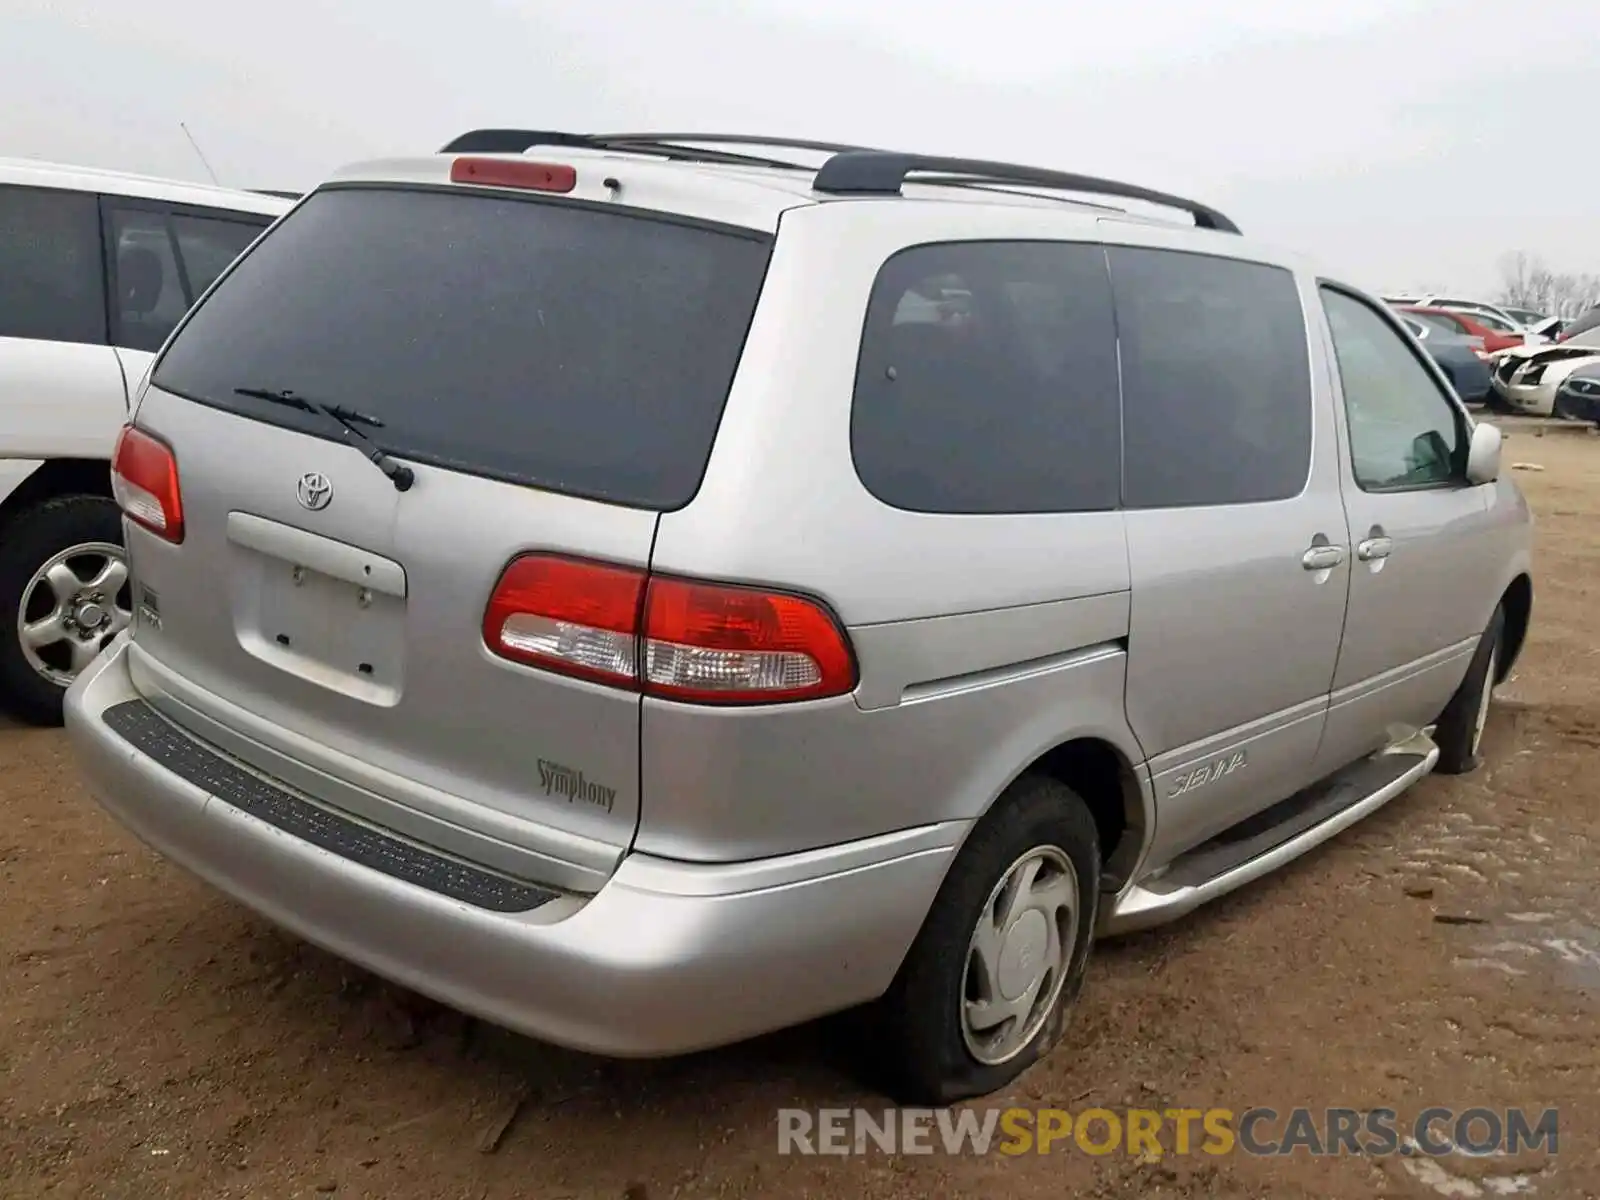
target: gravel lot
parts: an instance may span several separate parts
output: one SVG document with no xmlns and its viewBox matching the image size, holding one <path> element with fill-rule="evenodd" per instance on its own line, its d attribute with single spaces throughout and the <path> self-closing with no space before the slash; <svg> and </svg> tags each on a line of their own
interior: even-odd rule
<svg viewBox="0 0 1600 1200">
<path fill-rule="evenodd" d="M 1595 1033 L 1600 937 L 1594 906 L 1600 797 L 1600 440 L 1571 426 L 1548 433 L 1508 422 L 1507 462 L 1542 467 L 1517 474 L 1538 512 L 1534 627 L 1528 650 L 1490 718 L 1487 768 L 1462 780 L 1430 779 L 1307 859 L 1171 928 L 1102 948 L 1065 1044 L 1000 1103 L 1065 1107 L 1390 1107 L 1409 1117 L 1428 1105 L 1561 1107 L 1559 1154 L 1447 1160 L 1171 1155 L 1157 1162 L 1124 1155 L 779 1157 L 776 1109 L 883 1104 L 840 1068 L 834 1029 L 823 1024 L 682 1062 L 611 1064 L 524 1042 L 412 997 L 283 934 L 159 860 L 112 824 L 82 791 L 62 734 L 0 726 L 0 1196 L 146 1197 L 602 1198 L 1073 1196 L 1600 1196 L 1600 1039 Z"/>
</svg>

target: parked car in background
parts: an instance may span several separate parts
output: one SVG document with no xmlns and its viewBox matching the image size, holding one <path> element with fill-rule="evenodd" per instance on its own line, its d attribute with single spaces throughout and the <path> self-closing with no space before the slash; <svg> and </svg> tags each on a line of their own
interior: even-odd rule
<svg viewBox="0 0 1600 1200">
<path fill-rule="evenodd" d="M 1404 294 L 1385 297 L 1386 302 L 1401 307 L 1440 309 L 1463 312 L 1497 334 L 1521 336 L 1525 345 L 1548 340 L 1550 335 L 1539 323 L 1529 325 L 1502 307 L 1491 303 L 1463 298 L 1433 294 Z"/>
<path fill-rule="evenodd" d="M 1550 315 L 1526 308 L 1501 305 L 1501 310 L 1523 327 L 1530 329 L 1534 328 L 1550 320 Z"/>
<path fill-rule="evenodd" d="M 1592 422 L 1600 428 L 1600 359 L 1592 363 L 1578 366 L 1563 380 L 1557 392 L 1554 404 L 1554 415 L 1567 419 Z"/>
<path fill-rule="evenodd" d="M 1519 333 L 1500 332 L 1481 321 L 1475 313 L 1417 306 L 1405 306 L 1400 310 L 1445 333 L 1473 340 L 1486 359 L 1499 350 L 1524 344 L 1524 336 Z"/>
<path fill-rule="evenodd" d="M 1511 348 L 1499 353 L 1493 361 L 1493 384 L 1496 393 L 1512 411 L 1537 416 L 1558 416 L 1557 399 L 1566 380 L 1579 371 L 1600 362 L 1600 320 L 1590 325 L 1581 321 L 1562 340 L 1549 344 Z"/>
<path fill-rule="evenodd" d="M 1097 936 L 1168 922 L 1301 856 L 1433 772 L 1473 771 L 1493 688 L 1514 666 L 1531 618 L 1530 517 L 1490 423 L 1477 423 L 1388 306 L 1245 237 L 1224 214 L 1190 200 L 1031 167 L 836 147 L 762 139 L 516 133 L 467 134 L 436 155 L 353 166 L 319 188 L 243 255 L 164 347 L 121 437 L 114 467 L 128 527 L 136 620 L 70 689 L 66 725 L 80 765 L 106 810 L 161 852 L 299 935 L 450 1004 L 559 1045 L 637 1058 L 697 1051 L 863 1004 L 899 1097 L 939 1105 L 1003 1088 L 1058 1042 Z M 1175 208 L 1168 221 L 1106 208 L 1106 200 Z"/>
<path fill-rule="evenodd" d="M 1422 317 L 1407 311 L 1402 321 L 1434 360 L 1464 402 L 1473 406 L 1486 404 L 1492 393 L 1491 372 L 1480 339 L 1455 333 L 1449 326 L 1428 324 Z"/>
<path fill-rule="evenodd" d="M 133 393 L 161 345 L 193 301 L 274 218 L 292 206 L 287 198 L 26 160 L 0 160 L 0 707 L 31 723 L 59 724 L 62 696 L 75 675 L 131 617 L 119 513 L 112 496 L 109 460 Z"/>
</svg>

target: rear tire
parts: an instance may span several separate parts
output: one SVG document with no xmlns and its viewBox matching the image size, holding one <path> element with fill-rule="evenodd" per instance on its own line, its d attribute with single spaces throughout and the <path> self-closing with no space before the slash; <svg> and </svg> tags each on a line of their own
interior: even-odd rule
<svg viewBox="0 0 1600 1200">
<path fill-rule="evenodd" d="M 957 856 L 896 979 L 871 1014 L 876 1035 L 874 1050 L 886 1089 L 901 1103 L 940 1106 L 999 1091 L 1047 1054 L 1060 1038 L 1085 976 L 1097 911 L 1101 864 L 1096 826 L 1085 804 L 1068 787 L 1048 777 L 1027 774 L 1014 783 L 979 824 Z"/>
<path fill-rule="evenodd" d="M 1441 750 L 1435 771 L 1447 775 L 1467 774 L 1481 766 L 1481 741 L 1490 705 L 1504 639 L 1505 615 L 1503 605 L 1497 607 L 1488 628 L 1482 636 L 1464 679 L 1437 722 L 1434 740 Z"/>
<path fill-rule="evenodd" d="M 91 494 L 57 497 L 17 514 L 0 533 L 0 706 L 27 724 L 59 727 L 66 688 L 88 659 L 131 619 L 120 512 L 112 501 Z M 51 614 L 94 619 L 92 628 L 78 623 L 60 628 L 58 637 L 48 643 L 24 645 L 24 624 L 40 630 L 40 622 Z M 67 567 L 72 577 L 54 571 L 50 580 L 40 576 L 53 563 Z M 68 604 L 59 591 L 84 595 L 83 605 Z M 95 563 L 117 562 L 118 571 L 104 576 Z M 103 601 L 96 605 L 90 598 L 99 590 Z M 107 581 L 97 590 L 95 580 Z"/>
</svg>

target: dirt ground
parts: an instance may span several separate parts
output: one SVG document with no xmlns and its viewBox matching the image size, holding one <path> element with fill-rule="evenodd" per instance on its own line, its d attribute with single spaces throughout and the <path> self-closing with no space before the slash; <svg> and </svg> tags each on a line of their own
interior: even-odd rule
<svg viewBox="0 0 1600 1200">
<path fill-rule="evenodd" d="M 743 1197 L 1386 1196 L 1600 1197 L 1600 1037 L 1596 1033 L 1600 924 L 1594 912 L 1600 815 L 1600 439 L 1568 426 L 1541 436 L 1518 424 L 1506 446 L 1511 464 L 1538 512 L 1534 622 L 1529 648 L 1491 715 L 1485 769 L 1464 779 L 1432 778 L 1304 860 L 1170 928 L 1100 948 L 1065 1044 L 996 1103 L 1067 1108 L 1391 1107 L 1408 1119 L 1427 1106 L 1559 1109 L 1559 1149 L 1498 1158 L 1282 1157 L 1111 1154 L 779 1156 L 777 1109 L 884 1105 L 841 1068 L 831 1025 L 815 1026 L 687 1060 L 652 1064 L 599 1062 L 500 1034 L 404 993 L 287 936 L 151 855 L 87 799 L 61 733 L 0 727 L 0 1195 L 138 1197 L 606 1198 Z"/>
</svg>

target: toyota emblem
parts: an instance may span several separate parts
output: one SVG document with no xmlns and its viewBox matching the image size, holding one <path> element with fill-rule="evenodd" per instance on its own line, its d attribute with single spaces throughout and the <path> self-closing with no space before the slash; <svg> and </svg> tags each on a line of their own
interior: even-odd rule
<svg viewBox="0 0 1600 1200">
<path fill-rule="evenodd" d="M 299 478 L 296 491 L 297 499 L 301 506 L 310 511 L 319 511 L 327 507 L 331 500 L 332 485 L 327 476 L 320 472 L 307 472 Z"/>
</svg>

